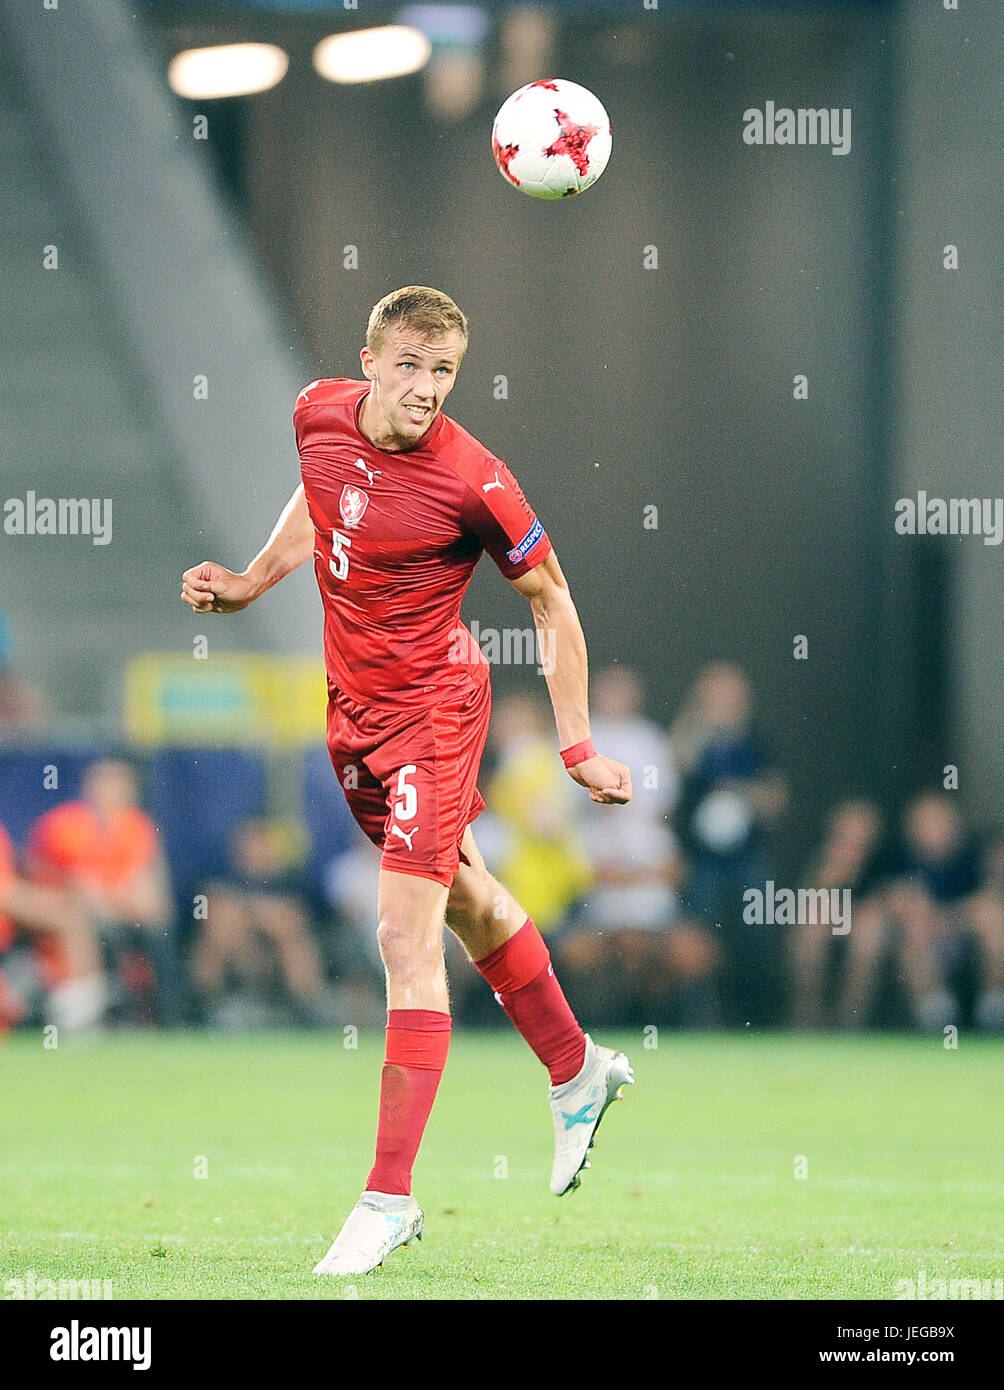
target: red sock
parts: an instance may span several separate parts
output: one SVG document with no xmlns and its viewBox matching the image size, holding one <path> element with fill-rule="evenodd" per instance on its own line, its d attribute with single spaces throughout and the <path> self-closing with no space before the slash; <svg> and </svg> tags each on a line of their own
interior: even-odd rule
<svg viewBox="0 0 1004 1390">
<path fill-rule="evenodd" d="M 554 975 L 548 948 L 531 918 L 502 945 L 474 963 L 494 991 L 508 1017 L 549 1072 L 551 1084 L 558 1085 L 573 1078 L 582 1069 L 585 1053 L 585 1037 Z"/>
<path fill-rule="evenodd" d="M 404 1010 L 388 1010 L 385 1059 L 381 1079 L 379 1116 L 375 1162 L 366 1183 L 366 1190 L 398 1195 L 410 1195 L 412 1169 L 435 1098 L 449 1049 L 452 1021 L 449 1014 L 424 1009 Z"/>
</svg>

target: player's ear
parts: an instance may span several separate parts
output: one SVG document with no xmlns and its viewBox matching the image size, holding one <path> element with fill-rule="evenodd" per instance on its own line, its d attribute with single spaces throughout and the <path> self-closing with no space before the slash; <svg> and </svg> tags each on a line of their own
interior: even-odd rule
<svg viewBox="0 0 1004 1390">
<path fill-rule="evenodd" d="M 368 346 L 364 346 L 360 351 L 360 359 L 364 375 L 370 380 L 374 380 L 375 376 L 374 367 L 375 357 L 372 351 Z"/>
</svg>

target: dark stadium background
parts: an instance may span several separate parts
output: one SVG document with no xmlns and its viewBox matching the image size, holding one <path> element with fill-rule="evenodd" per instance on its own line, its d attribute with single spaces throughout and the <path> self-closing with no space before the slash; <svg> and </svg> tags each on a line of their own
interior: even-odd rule
<svg viewBox="0 0 1004 1390">
<path fill-rule="evenodd" d="M 487 146 L 491 118 L 505 94 L 527 78 L 500 38 L 518 6 L 485 3 L 484 88 L 466 115 L 448 120 L 425 102 L 425 74 L 337 88 L 312 71 L 311 49 L 331 29 L 393 22 L 398 5 L 115 3 L 87 0 L 44 14 L 7 0 L 2 5 L 7 314 L 1 393 L 6 494 L 114 496 L 114 544 L 1 542 L 2 598 L 19 668 L 49 694 L 55 731 L 90 744 L 117 737 L 125 665 L 141 650 L 190 652 L 194 632 L 206 630 L 214 650 L 318 653 L 320 612 L 308 567 L 239 619 L 195 620 L 176 598 L 181 570 L 205 557 L 240 569 L 260 545 L 298 477 L 289 416 L 296 389 L 317 375 L 355 375 L 367 310 L 399 283 L 433 283 L 455 296 L 472 320 L 472 346 L 447 410 L 512 465 L 552 536 L 578 604 L 594 667 L 624 661 L 645 675 L 651 716 L 667 724 L 701 663 L 727 656 L 751 673 L 764 737 L 793 792 L 778 842 L 784 866 L 801 865 L 833 800 L 852 789 L 876 795 L 891 811 L 957 763 L 962 802 L 981 826 L 998 819 L 1004 759 L 1000 551 L 973 538 L 898 538 L 892 504 L 904 494 L 991 496 L 999 486 L 999 347 L 991 316 L 1000 293 L 994 191 L 981 135 L 1002 13 L 988 6 L 948 15 L 937 4 L 554 4 L 550 68 L 597 91 L 611 113 L 615 146 L 608 171 L 589 195 L 556 206 L 517 196 L 498 177 Z M 275 41 L 291 55 L 286 79 L 265 94 L 217 102 L 176 99 L 165 83 L 166 63 L 180 48 L 241 39 Z M 853 108 L 852 151 L 747 148 L 740 137 L 744 108 L 766 101 Z M 463 607 L 468 623 L 527 626 L 529 609 L 484 561 Z M 928 101 L 929 79 L 957 60 L 962 74 L 947 104 Z M 40 272 L 41 244 L 60 244 L 60 276 Z M 498 667 L 496 692 L 525 681 L 525 671 Z M 191 379 L 208 373 L 210 399 L 193 404 Z M 942 269 L 944 244 L 959 244 L 962 269 Z M 193 115 L 208 114 L 209 140 L 192 140 Z M 808 375 L 809 400 L 792 399 L 794 374 Z M 342 268 L 344 246 L 358 247 L 358 270 Z M 507 376 L 508 400 L 492 399 L 496 374 Z M 797 634 L 808 637 L 808 660 L 792 658 Z M 647 505 L 658 506 L 658 530 L 642 528 Z M 658 247 L 658 270 L 642 268 L 649 245 Z"/>
</svg>

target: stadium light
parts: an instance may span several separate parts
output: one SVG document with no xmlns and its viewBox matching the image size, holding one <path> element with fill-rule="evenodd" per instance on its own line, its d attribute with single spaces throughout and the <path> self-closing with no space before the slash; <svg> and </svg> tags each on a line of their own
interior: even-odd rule
<svg viewBox="0 0 1004 1390">
<path fill-rule="evenodd" d="M 315 49 L 313 59 L 315 68 L 322 77 L 337 83 L 358 83 L 406 75 L 421 69 L 429 59 L 432 45 L 426 35 L 411 27 L 394 25 L 331 35 L 320 42 Z"/>
<path fill-rule="evenodd" d="M 270 89 L 279 83 L 287 71 L 289 59 L 284 50 L 273 45 L 257 43 L 242 43 L 187 50 L 175 55 L 167 69 L 170 88 L 179 96 L 191 99 L 221 98 L 252 94 Z"/>
</svg>

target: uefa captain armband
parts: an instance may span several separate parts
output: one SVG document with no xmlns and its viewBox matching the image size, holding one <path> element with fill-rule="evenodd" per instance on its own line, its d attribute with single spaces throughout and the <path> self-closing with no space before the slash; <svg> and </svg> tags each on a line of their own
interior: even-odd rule
<svg viewBox="0 0 1004 1390">
<path fill-rule="evenodd" d="M 559 752 L 566 769 L 570 769 L 596 755 L 596 751 L 591 739 L 586 739 Z"/>
</svg>

